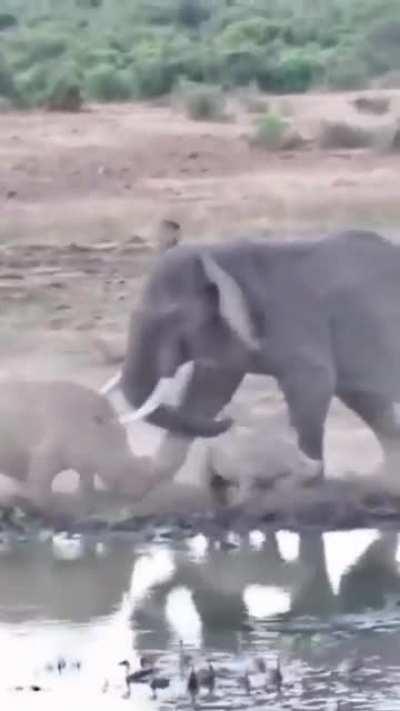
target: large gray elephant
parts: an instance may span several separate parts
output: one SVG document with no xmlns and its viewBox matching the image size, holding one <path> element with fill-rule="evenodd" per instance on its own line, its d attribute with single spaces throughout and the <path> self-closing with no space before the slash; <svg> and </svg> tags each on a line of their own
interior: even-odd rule
<svg viewBox="0 0 400 711">
<path fill-rule="evenodd" d="M 228 417 L 214 419 L 231 398 L 246 373 L 265 374 L 275 377 L 286 399 L 292 424 L 297 430 L 299 447 L 310 458 L 321 462 L 322 472 L 324 423 L 332 397 L 336 395 L 370 426 L 386 450 L 397 453 L 400 442 L 400 417 L 397 403 L 400 399 L 400 248 L 375 233 L 367 231 L 346 231 L 314 241 L 273 242 L 244 240 L 203 245 L 177 245 L 160 256 L 145 287 L 140 312 L 131 322 L 127 352 L 122 371 L 105 390 L 120 386 L 129 403 L 138 410 L 132 417 L 146 416 L 148 421 L 170 431 L 191 437 L 213 437 L 226 431 L 232 423 Z M 172 405 L 165 396 L 176 373 L 181 373 L 185 370 L 179 403 Z"/>
<path fill-rule="evenodd" d="M 152 487 L 153 477 L 143 475 L 143 470 L 147 468 L 149 474 L 148 457 L 135 457 L 129 446 L 126 431 L 107 399 L 91 389 L 76 383 L 65 381 L 25 381 L 5 380 L 0 383 L 0 473 L 21 482 L 20 491 L 22 497 L 43 508 L 48 502 L 53 481 L 60 472 L 70 469 L 79 474 L 81 492 L 88 495 L 93 491 L 95 475 L 99 476 L 106 488 L 117 492 L 130 494 L 135 498 L 140 498 Z"/>
</svg>

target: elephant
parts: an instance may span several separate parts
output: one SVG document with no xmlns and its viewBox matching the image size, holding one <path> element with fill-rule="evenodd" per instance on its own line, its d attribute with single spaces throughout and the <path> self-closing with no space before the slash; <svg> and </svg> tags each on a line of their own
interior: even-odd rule
<svg viewBox="0 0 400 711">
<path fill-rule="evenodd" d="M 347 230 L 311 240 L 268 240 L 242 239 L 204 244 L 179 244 L 160 255 L 146 283 L 139 310 L 130 321 L 126 356 L 121 370 L 104 388 L 104 393 L 119 387 L 134 410 L 125 420 L 143 417 L 154 425 L 190 438 L 218 436 L 232 426 L 232 418 L 218 416 L 248 373 L 273 376 L 284 395 L 300 450 L 320 467 L 318 477 L 325 474 L 323 444 L 326 417 L 332 399 L 335 395 L 371 428 L 389 459 L 393 456 L 397 463 L 400 447 L 400 247 L 373 231 Z"/>
<path fill-rule="evenodd" d="M 51 493 L 52 482 L 61 471 L 71 469 L 80 475 L 80 492 L 86 496 L 93 492 L 96 473 L 107 488 L 115 492 L 130 494 L 135 498 L 141 498 L 154 484 L 152 476 L 143 476 L 143 471 L 148 469 L 148 457 L 135 457 L 130 448 L 126 431 L 106 397 L 83 385 L 66 381 L 3 380 L 0 385 L 0 473 L 19 481 L 22 497 L 41 508 L 45 507 Z"/>
</svg>

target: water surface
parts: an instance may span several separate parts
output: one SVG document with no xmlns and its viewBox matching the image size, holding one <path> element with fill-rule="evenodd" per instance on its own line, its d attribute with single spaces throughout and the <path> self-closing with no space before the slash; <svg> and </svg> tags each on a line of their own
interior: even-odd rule
<svg viewBox="0 0 400 711">
<path fill-rule="evenodd" d="M 266 536 L 257 531 L 240 538 L 230 533 L 225 540 L 211 540 L 199 535 L 174 542 L 168 530 L 160 530 L 146 541 L 120 535 L 110 538 L 78 537 L 71 539 L 59 536 L 33 541 L 3 538 L 0 550 L 0 641 L 1 649 L 0 702 L 6 709 L 54 709 L 54 703 L 96 704 L 95 709 L 122 709 L 191 708 L 186 691 L 187 669 L 182 674 L 179 639 L 198 669 L 211 660 L 217 672 L 217 685 L 212 697 L 204 689 L 198 701 L 199 708 L 230 709 L 260 707 L 281 709 L 400 709 L 400 543 L 397 533 L 368 530 L 299 535 L 284 531 Z M 128 658 L 133 670 L 138 668 L 141 655 L 156 654 L 159 672 L 171 679 L 170 687 L 153 700 L 148 684 L 132 685 L 130 699 L 125 699 L 124 669 L 117 662 Z M 280 655 L 284 681 L 280 695 L 269 678 Z M 247 668 L 253 689 L 248 696 L 239 680 Z M 256 670 L 256 658 L 263 657 L 269 669 L 266 674 Z M 29 690 L 31 684 L 40 685 L 40 693 Z M 66 664 L 59 674 L 56 663 Z"/>
</svg>

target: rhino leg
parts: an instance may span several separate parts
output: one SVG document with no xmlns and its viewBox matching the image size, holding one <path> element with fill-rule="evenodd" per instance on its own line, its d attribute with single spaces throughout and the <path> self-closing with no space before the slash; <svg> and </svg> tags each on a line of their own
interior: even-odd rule
<svg viewBox="0 0 400 711">
<path fill-rule="evenodd" d="M 375 393 L 360 391 L 347 391 L 338 393 L 338 395 L 345 405 L 351 409 L 371 428 L 378 440 L 382 448 L 389 471 L 400 474 L 400 405 L 385 396 Z"/>
<path fill-rule="evenodd" d="M 63 467 L 62 462 L 57 449 L 50 445 L 43 445 L 34 452 L 31 459 L 29 473 L 26 485 L 26 493 L 29 501 L 40 508 L 46 508 L 50 501 L 52 493 L 52 483 L 55 477 L 62 471 Z"/>
<path fill-rule="evenodd" d="M 89 472 L 87 471 L 82 473 L 81 471 L 79 474 L 79 493 L 82 498 L 89 498 L 94 494 L 95 490 L 95 476 L 94 472 Z"/>
</svg>

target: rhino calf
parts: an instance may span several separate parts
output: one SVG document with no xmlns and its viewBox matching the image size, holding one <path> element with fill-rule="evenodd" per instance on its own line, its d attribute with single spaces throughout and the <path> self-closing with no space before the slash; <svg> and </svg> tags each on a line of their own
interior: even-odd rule
<svg viewBox="0 0 400 711">
<path fill-rule="evenodd" d="M 208 473 L 212 481 L 216 477 L 222 482 L 236 486 L 240 491 L 240 500 L 244 501 L 258 492 L 280 488 L 282 484 L 292 487 L 294 483 L 309 484 L 313 483 L 319 479 L 321 475 L 319 464 L 308 458 L 298 447 L 295 438 L 291 432 L 286 432 L 276 423 L 271 419 L 269 423 L 270 430 L 267 438 L 263 427 L 259 424 L 252 427 L 237 428 L 236 432 L 227 434 L 223 439 L 209 446 L 207 459 Z"/>
<path fill-rule="evenodd" d="M 43 507 L 51 494 L 53 481 L 61 471 L 72 469 L 79 475 L 80 491 L 86 495 L 93 492 L 96 473 L 107 489 L 142 497 L 151 486 L 151 481 L 142 475 L 148 458 L 134 456 L 129 446 L 127 433 L 107 399 L 95 391 L 79 384 L 65 381 L 25 381 L 7 380 L 0 383 L 0 473 L 21 482 L 21 494 L 34 504 Z"/>
</svg>

